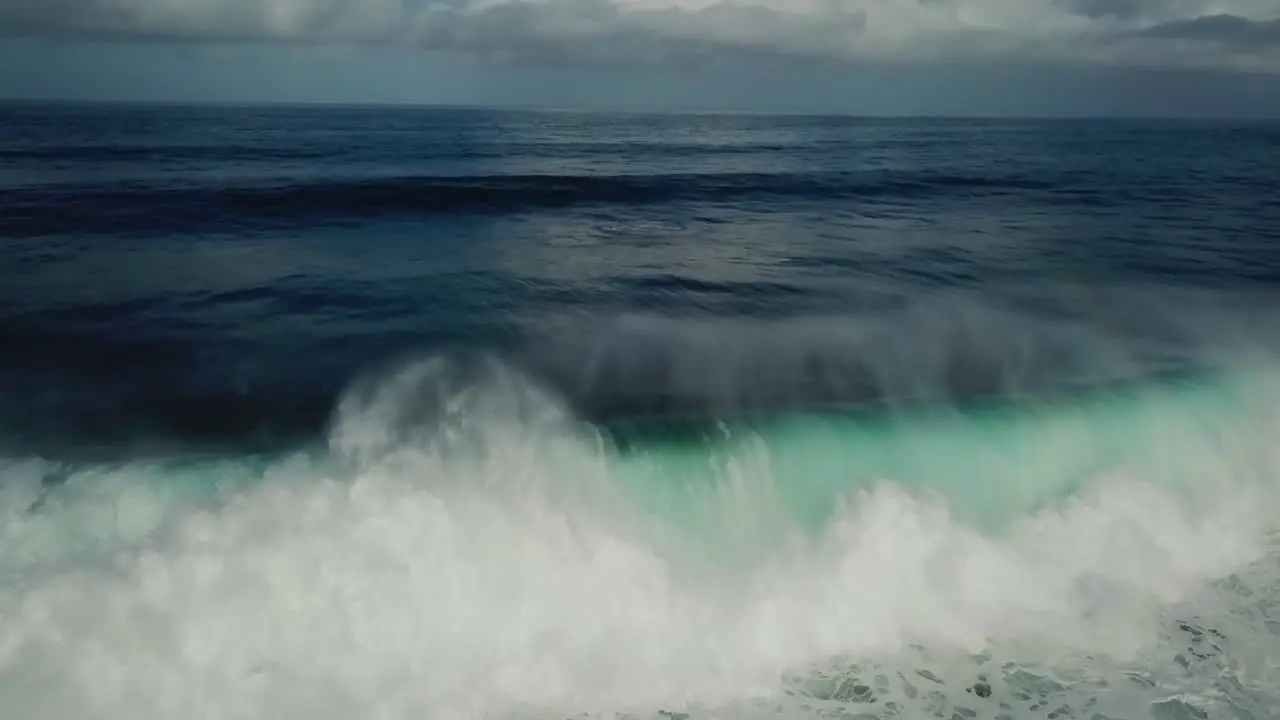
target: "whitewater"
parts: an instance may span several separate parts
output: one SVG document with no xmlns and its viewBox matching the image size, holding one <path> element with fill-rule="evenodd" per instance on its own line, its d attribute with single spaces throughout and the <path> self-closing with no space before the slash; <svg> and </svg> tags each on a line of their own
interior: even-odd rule
<svg viewBox="0 0 1280 720">
<path fill-rule="evenodd" d="M 619 434 L 575 418 L 555 394 L 497 358 L 465 363 L 441 354 L 409 361 L 345 394 L 323 445 L 275 455 L 62 464 L 32 458 L 7 460 L 0 499 L 0 693 L 9 717 L 70 718 L 630 717 L 1267 718 L 1277 714 L 1280 451 L 1275 436 L 1280 399 L 1274 364 L 1144 383 L 1049 403 L 992 402 L 892 413 L 798 412 L 706 426 L 704 433 Z"/>
</svg>

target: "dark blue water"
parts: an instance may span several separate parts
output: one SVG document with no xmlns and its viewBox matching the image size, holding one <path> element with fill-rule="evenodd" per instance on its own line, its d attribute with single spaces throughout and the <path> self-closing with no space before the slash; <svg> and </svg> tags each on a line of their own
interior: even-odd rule
<svg viewBox="0 0 1280 720">
<path fill-rule="evenodd" d="M 15 717 L 559 717 L 676 711 L 719 717 L 1163 718 L 1280 717 L 1275 511 L 1280 505 L 1280 457 L 1274 453 L 1280 377 L 1280 125 L 1228 123 L 622 115 L 444 109 L 6 105 L 0 110 L 0 705 Z M 598 432 L 593 441 L 547 429 L 552 416 Z M 729 425 L 763 422 L 743 445 Z"/>
<path fill-rule="evenodd" d="M 873 400 L 886 393 L 853 364 L 875 364 L 874 349 L 852 348 L 834 328 L 880 321 L 884 353 L 942 332 L 957 393 L 998 391 L 999 362 L 1013 321 L 1034 337 L 1038 315 L 1070 316 L 1145 355 L 1177 352 L 1136 342 L 1169 322 L 1161 294 L 1269 304 L 1280 276 L 1280 126 L 1153 122 L 885 120 L 821 117 L 592 115 L 462 110 L 7 106 L 0 113 L 0 278 L 0 385 L 10 437 L 42 443 L 172 440 L 210 442 L 285 439 L 320 431 L 338 393 L 363 371 L 391 358 L 461 346 L 521 354 L 592 412 L 737 409 L 769 403 Z M 713 389 L 697 378 L 708 353 L 736 368 Z M 1027 380 L 1044 386 L 1062 380 L 1066 368 L 1045 367 Z M 1055 364 L 1052 338 L 1033 341 L 1041 363 Z"/>
</svg>

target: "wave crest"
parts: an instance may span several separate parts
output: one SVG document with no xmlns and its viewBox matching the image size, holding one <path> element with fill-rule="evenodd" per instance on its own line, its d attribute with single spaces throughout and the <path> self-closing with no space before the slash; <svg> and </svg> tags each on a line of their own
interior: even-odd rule
<svg viewBox="0 0 1280 720">
<path fill-rule="evenodd" d="M 509 442 L 513 436 L 536 436 L 567 425 L 572 418 L 557 398 L 496 356 L 484 354 L 453 355 L 441 354 L 404 362 L 386 375 L 368 376 L 346 392 L 335 409 L 328 439 L 330 449 L 339 455 L 364 463 L 406 447 L 433 452 L 467 452 L 476 457 L 502 449 L 492 446 L 498 436 Z"/>
</svg>

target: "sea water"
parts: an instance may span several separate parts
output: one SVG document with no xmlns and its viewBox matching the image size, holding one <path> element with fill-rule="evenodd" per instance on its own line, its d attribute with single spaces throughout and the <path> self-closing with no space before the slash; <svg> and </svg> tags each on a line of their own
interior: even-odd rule
<svg viewBox="0 0 1280 720">
<path fill-rule="evenodd" d="M 14 106 L 4 108 L 0 347 L 0 713 L 15 718 L 841 718 L 1266 719 L 1280 716 L 1280 328 L 1274 285 L 1280 242 L 1275 128 L 1168 124 L 618 116 L 442 110 Z"/>
</svg>

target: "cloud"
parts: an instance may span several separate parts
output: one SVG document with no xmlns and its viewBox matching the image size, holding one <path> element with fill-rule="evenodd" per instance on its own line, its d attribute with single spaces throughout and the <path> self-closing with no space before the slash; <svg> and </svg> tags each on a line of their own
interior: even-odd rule
<svg viewBox="0 0 1280 720">
<path fill-rule="evenodd" d="M 501 61 L 553 61 L 579 63 L 659 63 L 712 62 L 745 55 L 814 60 L 1033 62 L 1248 70 L 1280 73 L 1280 6 L 1273 0 L 0 0 L 0 33 L 7 36 L 376 44 L 462 51 Z"/>
<path fill-rule="evenodd" d="M 1280 47 L 1280 19 L 1268 21 L 1254 21 L 1231 14 L 1219 14 L 1171 22 L 1144 29 L 1139 34 L 1147 37 L 1199 41 L 1224 45 L 1230 47 Z"/>
</svg>

